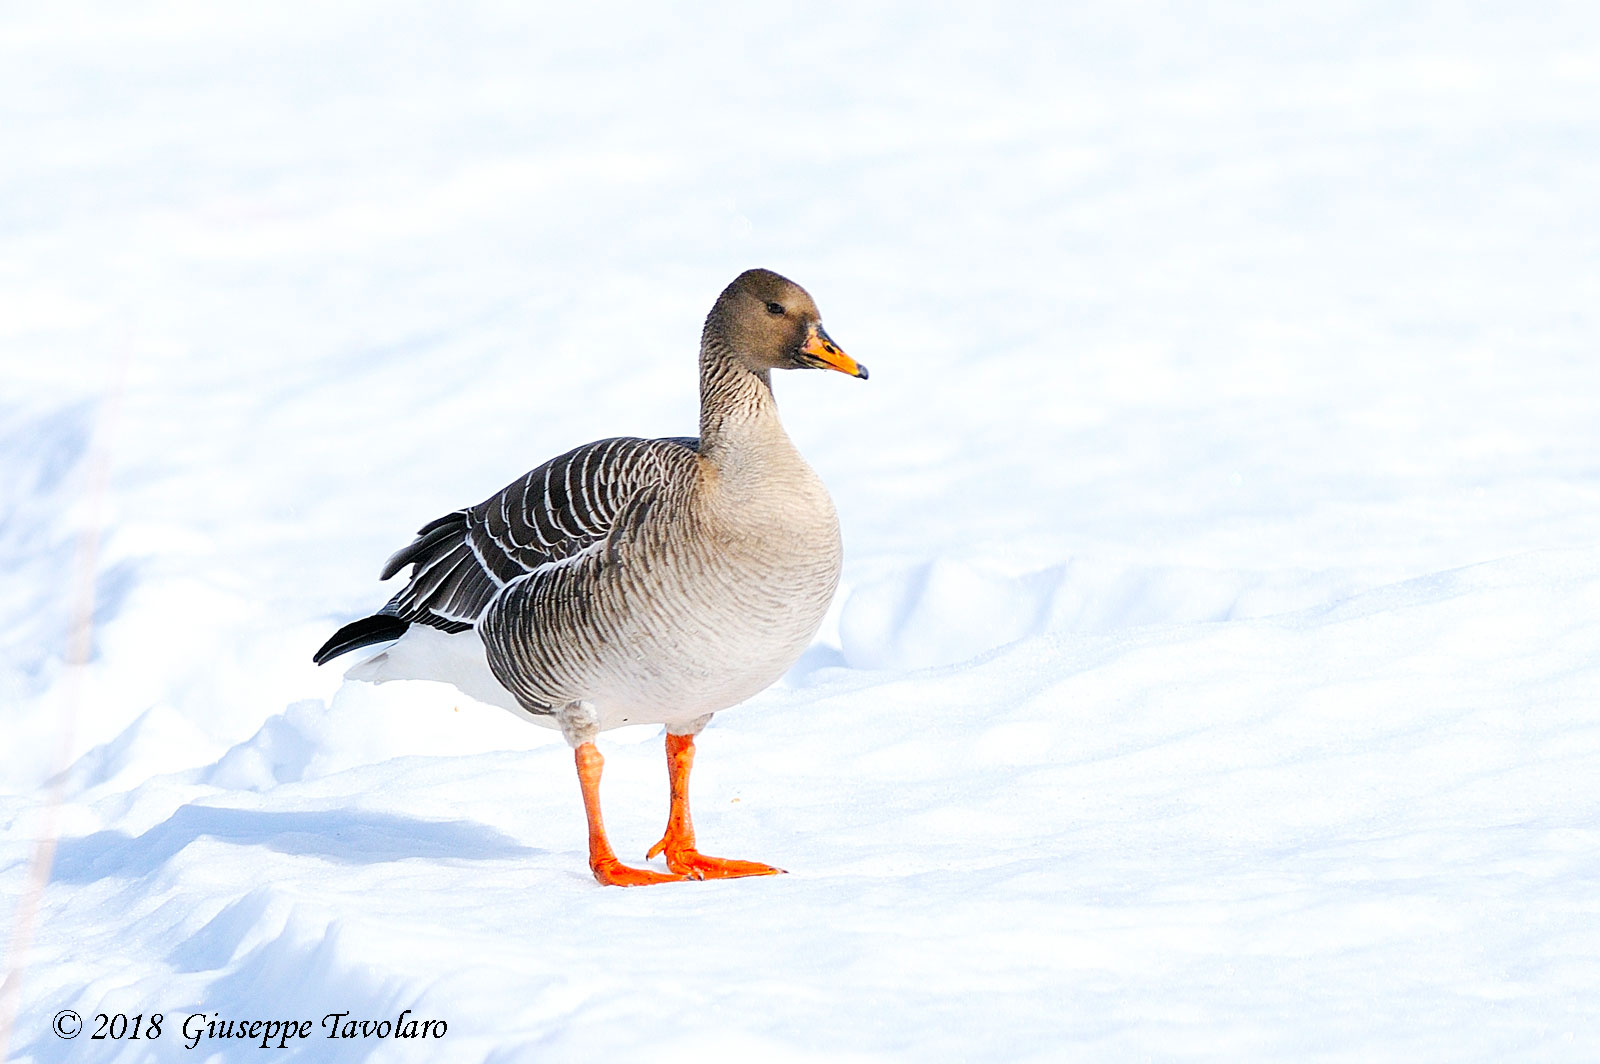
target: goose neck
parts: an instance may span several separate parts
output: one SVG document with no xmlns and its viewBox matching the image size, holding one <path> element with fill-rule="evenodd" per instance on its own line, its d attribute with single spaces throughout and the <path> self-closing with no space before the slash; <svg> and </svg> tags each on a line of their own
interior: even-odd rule
<svg viewBox="0 0 1600 1064">
<path fill-rule="evenodd" d="M 703 346 L 701 360 L 700 450 L 703 455 L 714 458 L 719 455 L 775 443 L 788 444 L 788 439 L 782 427 L 770 381 L 770 370 L 751 370 L 721 344 L 708 343 Z"/>
</svg>

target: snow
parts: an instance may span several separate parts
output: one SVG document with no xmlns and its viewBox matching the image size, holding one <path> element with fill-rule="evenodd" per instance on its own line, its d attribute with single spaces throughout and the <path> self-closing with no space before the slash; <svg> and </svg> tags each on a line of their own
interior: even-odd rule
<svg viewBox="0 0 1600 1064">
<path fill-rule="evenodd" d="M 1600 197 L 1600 19 L 1588 5 L 1017 5 L 979 14 L 923 5 L 647 7 L 167 4 L 33 7 L 0 21 L 0 658 L 0 914 L 10 1053 L 18 1060 L 256 1059 L 250 1044 L 183 1044 L 184 1017 L 445 1019 L 444 1043 L 312 1039 L 285 1052 L 314 1060 L 574 1061 L 603 1054 L 787 1060 L 1272 1059 L 1595 1060 L 1600 1051 L 1600 359 Z M 783 877 L 607 891 L 589 879 L 572 756 L 558 736 L 434 683 L 357 684 L 309 657 L 332 629 L 388 597 L 375 572 L 423 524 L 590 438 L 692 432 L 698 324 L 722 284 L 754 264 L 795 277 L 872 380 L 792 373 L 776 382 L 787 427 L 835 495 L 848 555 L 839 599 L 816 644 L 786 678 L 703 733 L 693 784 L 696 824 L 707 852 L 783 865 Z M 667 790 L 658 730 L 624 729 L 604 736 L 606 818 L 620 855 L 638 860 L 664 827 Z M 166 1016 L 159 1042 L 88 1043 L 96 1012 Z M 81 1043 L 50 1033 L 66 1008 L 86 1018 Z M 57 840 L 43 891 L 33 891 L 41 840 Z"/>
</svg>

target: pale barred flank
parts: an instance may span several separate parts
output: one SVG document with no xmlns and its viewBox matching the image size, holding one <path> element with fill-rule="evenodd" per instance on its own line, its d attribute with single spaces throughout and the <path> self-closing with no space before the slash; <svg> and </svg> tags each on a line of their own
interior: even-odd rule
<svg viewBox="0 0 1600 1064">
<path fill-rule="evenodd" d="M 644 720 L 681 720 L 721 710 L 765 688 L 799 656 L 816 631 L 837 584 L 841 555 L 837 521 L 827 494 L 782 431 L 769 388 L 757 375 L 708 360 L 706 397 L 720 409 L 710 440 L 689 468 L 636 496 L 632 514 L 624 514 L 603 543 L 510 583 L 478 625 L 496 678 L 528 709 L 542 713 L 581 699 L 596 703 L 607 725 Z"/>
</svg>

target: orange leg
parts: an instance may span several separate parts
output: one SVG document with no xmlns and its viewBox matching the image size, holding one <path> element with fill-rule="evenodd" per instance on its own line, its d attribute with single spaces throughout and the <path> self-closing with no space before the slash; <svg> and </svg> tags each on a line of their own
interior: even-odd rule
<svg viewBox="0 0 1600 1064">
<path fill-rule="evenodd" d="M 688 786 L 695 750 L 693 736 L 667 733 L 666 740 L 671 799 L 668 824 L 665 835 L 646 855 L 649 860 L 664 852 L 670 871 L 699 879 L 726 878 L 780 874 L 784 870 L 761 863 L 717 858 L 700 854 L 695 847 L 695 837 L 688 805 Z"/>
<path fill-rule="evenodd" d="M 602 821 L 599 798 L 599 785 L 604 760 L 592 742 L 584 742 L 575 749 L 575 757 L 588 824 L 589 863 L 595 879 L 602 885 L 633 886 L 679 881 L 689 878 L 686 874 L 666 874 L 646 869 L 637 869 L 622 865 L 609 844 Z"/>
</svg>

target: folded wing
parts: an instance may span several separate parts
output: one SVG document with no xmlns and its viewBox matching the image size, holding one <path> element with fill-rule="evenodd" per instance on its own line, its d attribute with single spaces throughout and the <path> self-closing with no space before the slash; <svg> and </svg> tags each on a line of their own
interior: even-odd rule
<svg viewBox="0 0 1600 1064">
<path fill-rule="evenodd" d="M 476 506 L 448 514 L 422 527 L 414 541 L 388 559 L 380 578 L 388 580 L 409 564 L 414 567 L 409 582 L 379 613 L 344 626 L 313 656 L 318 664 L 359 646 L 399 637 L 411 623 L 419 623 L 454 633 L 471 627 L 507 583 L 544 566 L 559 563 L 606 539 L 640 492 L 691 474 L 698 442 L 695 438 L 643 439 L 622 437 L 586 444 L 543 464 Z"/>
</svg>

